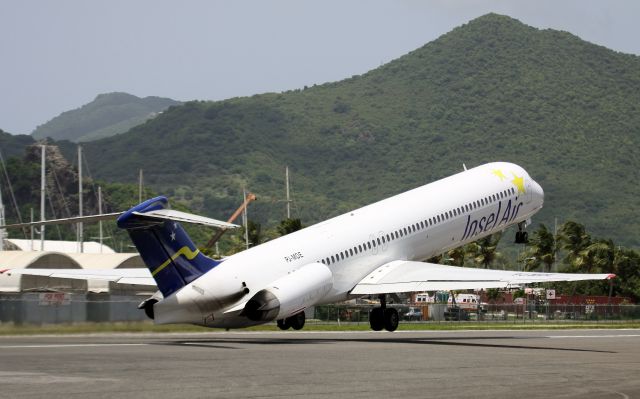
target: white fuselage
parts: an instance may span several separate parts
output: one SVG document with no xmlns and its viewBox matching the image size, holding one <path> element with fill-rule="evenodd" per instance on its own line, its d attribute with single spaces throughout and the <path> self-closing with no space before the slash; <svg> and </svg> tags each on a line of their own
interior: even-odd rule
<svg viewBox="0 0 640 399">
<path fill-rule="evenodd" d="M 171 296 L 156 304 L 156 323 L 186 322 L 217 327 L 240 327 L 256 324 L 228 310 L 248 299 L 252 295 L 282 277 L 312 263 L 322 263 L 329 268 L 333 276 L 332 288 L 317 303 L 330 303 L 348 299 L 350 290 L 366 276 L 381 265 L 396 260 L 424 260 L 526 220 L 542 207 L 544 194 L 540 186 L 520 167 L 514 164 L 498 162 L 483 165 L 366 206 L 231 256 L 218 266 Z M 244 286 L 250 290 L 248 294 L 240 294 Z"/>
</svg>

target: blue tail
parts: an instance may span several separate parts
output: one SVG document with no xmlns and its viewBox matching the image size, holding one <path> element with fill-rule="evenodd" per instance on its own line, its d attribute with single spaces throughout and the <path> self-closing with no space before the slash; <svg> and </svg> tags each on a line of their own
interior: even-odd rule
<svg viewBox="0 0 640 399">
<path fill-rule="evenodd" d="M 167 208 L 168 204 L 167 198 L 161 196 L 146 201 L 132 208 L 121 215 L 117 221 L 118 227 L 126 229 L 165 298 L 196 279 L 216 266 L 220 263 L 202 254 L 196 247 L 187 234 L 178 222 L 153 218 L 138 214 Z"/>
</svg>

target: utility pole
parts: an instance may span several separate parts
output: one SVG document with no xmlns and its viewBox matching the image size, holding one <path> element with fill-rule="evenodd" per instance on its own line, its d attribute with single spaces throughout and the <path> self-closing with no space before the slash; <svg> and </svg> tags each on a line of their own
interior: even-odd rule
<svg viewBox="0 0 640 399">
<path fill-rule="evenodd" d="M 40 216 L 41 222 L 45 222 L 45 191 L 46 193 L 45 184 L 45 165 L 46 149 L 46 145 L 43 144 L 41 147 L 41 203 Z M 41 241 L 40 250 L 44 252 L 45 230 L 45 226 L 43 223 L 40 228 L 40 237 Z"/>
<path fill-rule="evenodd" d="M 103 237 L 102 220 L 100 220 L 99 223 L 99 235 L 100 253 L 104 252 L 103 251 Z M 98 214 L 102 216 L 102 201 L 101 186 L 98 186 Z"/>
<path fill-rule="evenodd" d="M 289 170 L 287 165 L 285 170 L 286 184 L 286 205 L 287 219 L 291 219 L 290 212 L 290 197 L 289 176 Z"/>
<path fill-rule="evenodd" d="M 249 249 L 248 227 L 248 225 L 247 206 L 246 208 L 246 205 L 243 210 L 243 221 L 245 232 L 245 241 L 246 249 Z M 247 189 L 243 188 L 243 198 L 246 199 L 246 190 Z"/>
<path fill-rule="evenodd" d="M 2 199 L 2 192 L 0 187 L 0 225 L 5 225 L 5 216 L 4 207 Z M 3 251 L 4 249 L 5 229 L 0 229 L 0 251 Z"/>
<path fill-rule="evenodd" d="M 34 228 L 33 224 L 34 220 L 34 210 L 32 206 L 30 209 L 30 223 L 31 221 L 30 228 L 30 242 L 31 246 L 29 250 L 34 251 Z"/>
<path fill-rule="evenodd" d="M 143 170 L 141 169 L 139 169 L 139 203 L 143 202 L 142 201 L 143 187 Z"/>
<path fill-rule="evenodd" d="M 79 217 L 83 217 L 83 202 L 82 169 L 82 149 L 81 145 L 78 145 L 78 169 L 79 191 Z M 79 252 L 83 254 L 83 223 L 78 221 L 78 232 Z"/>
</svg>

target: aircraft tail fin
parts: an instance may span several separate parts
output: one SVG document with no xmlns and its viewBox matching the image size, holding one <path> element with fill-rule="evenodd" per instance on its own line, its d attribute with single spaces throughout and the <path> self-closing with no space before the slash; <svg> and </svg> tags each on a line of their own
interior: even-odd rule
<svg viewBox="0 0 640 399">
<path fill-rule="evenodd" d="M 168 210 L 168 199 L 161 196 L 146 201 L 123 213 L 117 220 L 118 227 L 126 229 L 165 298 L 201 276 L 218 265 L 221 261 L 216 261 L 206 256 L 200 252 L 177 220 L 187 220 L 184 216 L 196 218 L 197 216 L 175 211 Z M 180 214 L 178 218 L 174 217 L 176 213 Z"/>
</svg>

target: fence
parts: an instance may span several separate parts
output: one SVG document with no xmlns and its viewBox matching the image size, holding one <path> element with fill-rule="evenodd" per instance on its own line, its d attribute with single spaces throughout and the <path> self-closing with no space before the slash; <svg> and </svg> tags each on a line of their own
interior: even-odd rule
<svg viewBox="0 0 640 399">
<path fill-rule="evenodd" d="M 555 305 L 531 302 L 523 304 L 484 305 L 479 312 L 477 308 L 452 309 L 450 304 L 433 304 L 412 306 L 391 304 L 387 306 L 396 308 L 403 323 L 460 323 L 471 322 L 529 324 L 581 322 L 614 323 L 624 321 L 640 321 L 640 305 L 601 305 L 593 304 L 571 305 Z M 0 323 L 27 324 L 42 324 L 100 322 L 127 322 L 148 320 L 143 311 L 136 308 L 147 296 L 95 294 L 65 294 L 64 293 L 40 293 L 0 294 Z M 306 310 L 307 324 L 368 324 L 368 313 L 375 305 L 352 305 L 327 305 L 317 306 Z"/>
<path fill-rule="evenodd" d="M 72 294 L 53 292 L 39 293 L 0 294 L 0 323 L 27 324 L 46 324 L 96 322 L 137 321 L 148 320 L 143 310 L 137 309 L 138 304 L 147 297 L 110 295 L 102 294 Z"/>
<path fill-rule="evenodd" d="M 423 323 L 471 322 L 528 324 L 535 323 L 546 323 L 607 322 L 614 323 L 624 321 L 640 321 L 640 305 L 604 305 L 588 304 L 574 305 L 570 304 L 560 305 L 526 303 L 528 304 L 513 304 L 483 305 L 478 313 L 478 308 L 454 308 L 446 304 L 434 304 L 414 306 L 394 305 L 387 305 L 397 309 L 402 322 Z M 307 312 L 307 323 L 327 324 L 332 323 L 349 323 L 353 324 L 368 323 L 368 313 L 375 305 L 326 305 L 317 307 Z"/>
</svg>

